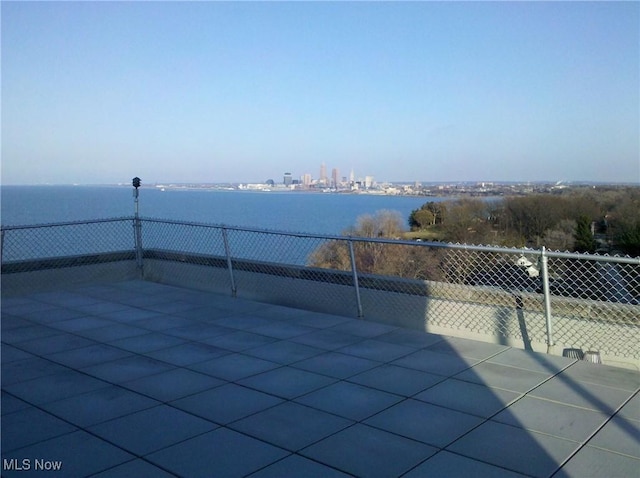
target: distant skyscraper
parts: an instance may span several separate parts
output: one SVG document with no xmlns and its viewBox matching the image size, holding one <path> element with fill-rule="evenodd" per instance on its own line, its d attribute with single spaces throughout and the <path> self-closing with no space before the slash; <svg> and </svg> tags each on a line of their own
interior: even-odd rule
<svg viewBox="0 0 640 478">
<path fill-rule="evenodd" d="M 292 174 L 288 172 L 286 173 L 284 173 L 284 185 L 289 186 L 292 184 Z"/>
<path fill-rule="evenodd" d="M 337 168 L 333 168 L 332 171 L 332 182 L 331 187 L 336 188 L 337 190 L 339 183 L 339 173 Z"/>
<path fill-rule="evenodd" d="M 368 189 L 372 187 L 374 182 L 374 180 L 373 176 L 366 176 L 365 179 L 365 188 Z"/>
<path fill-rule="evenodd" d="M 305 187 L 309 187 L 311 185 L 312 181 L 312 175 L 309 173 L 307 173 L 303 175 L 302 181 Z"/>
<path fill-rule="evenodd" d="M 350 174 L 349 181 L 352 186 L 355 182 L 355 176 L 353 168 L 352 167 Z"/>
<path fill-rule="evenodd" d="M 321 165 L 320 172 L 320 176 L 319 181 L 322 185 L 326 185 L 328 181 L 326 170 L 326 166 L 324 162 Z"/>
</svg>

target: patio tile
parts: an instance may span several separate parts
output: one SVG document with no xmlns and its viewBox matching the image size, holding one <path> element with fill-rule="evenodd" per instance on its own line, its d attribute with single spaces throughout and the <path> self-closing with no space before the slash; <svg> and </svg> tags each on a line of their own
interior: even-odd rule
<svg viewBox="0 0 640 478">
<path fill-rule="evenodd" d="M 95 316 L 87 316 L 83 317 L 60 321 L 50 324 L 51 327 L 68 332 L 76 332 L 98 328 L 113 325 L 113 321 Z"/>
<path fill-rule="evenodd" d="M 563 467 L 560 471 L 554 475 L 554 478 L 595 477 L 632 477 L 637 476 L 640 468 L 640 460 L 632 457 L 610 452 L 596 448 L 586 446 L 576 453 Z"/>
<path fill-rule="evenodd" d="M 34 295 L 32 295 L 33 299 L 27 298 L 17 298 L 19 297 L 2 299 L 2 314 L 8 314 L 26 318 L 30 318 L 31 314 L 49 310 L 52 310 L 57 308 L 54 304 L 46 303 L 36 300 Z M 12 302 L 7 303 L 8 299 Z"/>
<path fill-rule="evenodd" d="M 2 329 L 2 341 L 9 344 L 18 344 L 25 341 L 57 335 L 61 332 L 55 328 L 41 325 L 28 325 L 19 327 L 7 329 L 5 328 Z"/>
<path fill-rule="evenodd" d="M 524 397 L 491 419 L 492 420 L 514 426 L 544 433 L 554 436 L 580 442 L 584 442 L 608 419 L 608 415 L 597 412 L 576 407 L 531 397 Z"/>
<path fill-rule="evenodd" d="M 275 338 L 266 336 L 245 331 L 239 331 L 205 339 L 202 342 L 232 351 L 239 352 L 271 343 L 278 340 Z"/>
<path fill-rule="evenodd" d="M 231 297 L 219 294 L 214 294 L 215 298 L 216 307 L 228 311 L 231 315 L 253 314 L 262 315 L 262 312 L 277 306 L 270 305 L 238 297 Z M 282 309 L 289 310 L 288 308 L 284 307 Z"/>
<path fill-rule="evenodd" d="M 43 404 L 80 394 L 108 386 L 108 383 L 88 376 L 76 371 L 69 370 L 64 372 L 46 376 L 6 386 L 3 383 L 3 388 L 10 393 L 26 401 L 36 404 Z"/>
<path fill-rule="evenodd" d="M 100 300 L 75 291 L 53 291 L 49 292 L 45 292 L 40 294 L 34 294 L 34 297 L 44 302 L 58 306 L 68 307 L 72 308 L 77 306 L 86 305 L 98 302 Z"/>
<path fill-rule="evenodd" d="M 251 478 L 279 478 L 291 476 L 298 476 L 308 478 L 347 478 L 350 476 L 337 470 L 295 454 L 287 457 L 255 473 L 248 476 Z"/>
<path fill-rule="evenodd" d="M 30 407 L 31 405 L 9 394 L 3 390 L 1 393 L 0 404 L 1 414 L 3 415 L 25 409 Z"/>
<path fill-rule="evenodd" d="M 400 366 L 386 364 L 349 378 L 348 381 L 407 397 L 411 396 L 436 384 L 444 380 L 444 377 Z"/>
<path fill-rule="evenodd" d="M 123 350 L 99 343 L 85 347 L 46 355 L 46 358 L 66 366 L 79 369 L 119 359 L 124 357 L 131 356 L 131 354 Z"/>
<path fill-rule="evenodd" d="M 6 331 L 18 328 L 27 327 L 38 325 L 32 321 L 25 318 L 14 316 L 7 314 L 2 313 L 2 320 L 0 326 L 2 331 Z"/>
<path fill-rule="evenodd" d="M 223 425 L 238 420 L 276 405 L 282 402 L 280 398 L 234 384 L 228 384 L 172 402 L 171 405 L 207 419 Z"/>
<path fill-rule="evenodd" d="M 191 365 L 188 368 L 229 381 L 235 381 L 270 370 L 281 367 L 280 364 L 238 353 L 233 353 L 219 358 Z"/>
<path fill-rule="evenodd" d="M 128 310 L 130 307 L 124 304 L 112 301 L 103 300 L 88 304 L 76 305 L 74 309 L 86 315 L 98 315 L 104 313 L 109 313 Z"/>
<path fill-rule="evenodd" d="M 509 366 L 542 373 L 550 373 L 554 374 L 559 372 L 574 363 L 575 359 L 552 355 L 532 352 L 518 349 L 511 348 L 488 359 L 488 362 Z"/>
<path fill-rule="evenodd" d="M 192 302 L 186 301 L 171 300 L 165 301 L 166 295 L 162 301 L 153 301 L 145 305 L 146 309 L 166 314 L 170 314 L 174 312 L 177 312 L 189 310 L 195 308 Z"/>
<path fill-rule="evenodd" d="M 484 360 L 509 349 L 508 346 L 483 342 L 459 338 L 447 338 L 444 340 L 440 341 L 435 344 L 428 347 L 428 350 L 441 353 L 446 353 L 464 357 L 472 358 L 480 360 Z"/>
<path fill-rule="evenodd" d="M 174 367 L 164 362 L 140 355 L 133 355 L 112 361 L 88 367 L 82 369 L 83 372 L 109 382 L 118 384 L 139 378 L 160 373 L 173 369 Z"/>
<path fill-rule="evenodd" d="M 206 344 L 190 342 L 150 352 L 146 355 L 168 363 L 179 366 L 185 366 L 213 359 L 214 358 L 229 354 L 230 352 L 226 350 Z"/>
<path fill-rule="evenodd" d="M 143 320 L 152 320 L 168 317 L 155 311 L 142 309 L 135 307 L 127 307 L 121 309 L 109 311 L 105 311 L 95 314 L 96 316 L 118 322 L 123 323 L 134 324 L 141 327 Z"/>
<path fill-rule="evenodd" d="M 403 478 L 444 477 L 471 477 L 494 478 L 522 478 L 526 475 L 524 475 L 468 458 L 445 451 L 441 451 L 403 476 Z"/>
<path fill-rule="evenodd" d="M 103 388 L 42 405 L 47 411 L 69 422 L 81 427 L 86 427 L 159 405 L 159 402 L 117 386 L 109 386 Z"/>
<path fill-rule="evenodd" d="M 640 423 L 628 419 L 618 415 L 612 418 L 588 443 L 588 445 L 594 447 L 631 456 L 640 460 Z"/>
<path fill-rule="evenodd" d="M 148 396 L 159 401 L 166 402 L 174 400 L 225 384 L 225 382 L 204 374 L 181 368 L 177 368 L 168 371 L 126 382 L 122 384 L 125 387 Z"/>
<path fill-rule="evenodd" d="M 448 447 L 450 451 L 531 476 L 540 477 L 548 477 L 557 470 L 559 464 L 563 462 L 576 451 L 580 444 L 570 441 L 553 437 L 511 426 L 488 421 L 461 438 Z"/>
<path fill-rule="evenodd" d="M 284 340 L 274 342 L 244 351 L 244 353 L 253 356 L 263 359 L 282 364 L 289 364 L 306 359 L 324 352 L 323 350 L 313 347 Z"/>
<path fill-rule="evenodd" d="M 488 418 L 499 412 L 522 395 L 519 393 L 488 387 L 478 384 L 452 379 L 448 379 L 418 394 L 412 398 L 481 417 Z"/>
<path fill-rule="evenodd" d="M 472 368 L 457 374 L 455 378 L 461 380 L 517 392 L 526 392 L 536 387 L 550 378 L 551 373 L 541 373 L 485 362 L 476 365 Z"/>
<path fill-rule="evenodd" d="M 180 476 L 187 476 L 191 478 L 209 478 L 213 476 L 219 478 L 244 476 L 271 464 L 287 456 L 289 452 L 258 440 L 225 428 L 220 428 L 214 431 L 207 433 L 152 454 L 146 458 Z"/>
<path fill-rule="evenodd" d="M 229 315 L 228 313 L 223 317 L 219 318 L 212 321 L 213 324 L 237 330 L 244 330 L 253 329 L 258 327 L 271 325 L 274 321 L 261 317 L 246 315 Z"/>
<path fill-rule="evenodd" d="M 172 312 L 172 315 L 189 319 L 214 323 L 214 321 L 220 318 L 227 317 L 230 315 L 229 311 L 212 305 L 205 305 L 212 300 L 210 295 L 205 295 L 204 298 L 189 299 L 196 307 L 188 310 Z"/>
<path fill-rule="evenodd" d="M 352 424 L 352 421 L 292 402 L 286 402 L 233 423 L 229 427 L 282 448 L 293 451 L 299 450 L 332 434 Z"/>
<path fill-rule="evenodd" d="M 561 373 L 561 377 L 566 379 L 584 383 L 600 385 L 635 392 L 640 388 L 640 374 L 633 370 L 585 362 L 577 362 L 573 365 Z"/>
<path fill-rule="evenodd" d="M 360 421 L 385 409 L 402 400 L 402 397 L 356 384 L 345 382 L 338 382 L 298 398 L 296 402 L 300 403 L 353 420 Z"/>
<path fill-rule="evenodd" d="M 428 333 L 423 331 L 408 329 L 403 329 L 401 328 L 388 333 L 377 336 L 376 339 L 378 340 L 416 348 L 424 348 L 440 342 L 445 339 L 442 336 Z"/>
<path fill-rule="evenodd" d="M 375 322 L 371 322 L 363 320 L 357 320 L 353 319 L 337 325 L 329 329 L 334 331 L 362 337 L 365 338 L 371 338 L 397 330 L 397 327 Z"/>
<path fill-rule="evenodd" d="M 636 394 L 634 397 L 621 408 L 618 414 L 619 415 L 628 419 L 640 421 L 640 394 Z"/>
<path fill-rule="evenodd" d="M 132 352 L 142 354 L 186 343 L 187 340 L 157 332 L 151 332 L 150 334 L 148 330 L 146 334 L 112 341 L 110 345 Z"/>
<path fill-rule="evenodd" d="M 210 337 L 214 337 L 227 334 L 233 332 L 234 330 L 229 328 L 201 322 L 196 322 L 196 323 L 185 326 L 167 329 L 162 332 L 166 334 L 184 339 L 201 341 L 202 340 Z"/>
<path fill-rule="evenodd" d="M 68 371 L 69 369 L 56 363 L 37 357 L 27 359 L 19 360 L 1 364 L 2 378 L 2 382 L 3 386 L 26 381 L 45 376 Z"/>
<path fill-rule="evenodd" d="M 96 344 L 95 341 L 75 335 L 66 333 L 61 334 L 22 342 L 20 344 L 20 348 L 41 356 L 80 348 Z"/>
<path fill-rule="evenodd" d="M 290 367 L 283 367 L 259 374 L 239 381 L 240 384 L 287 399 L 292 399 L 318 389 L 335 382 L 332 378 L 301 370 Z"/>
<path fill-rule="evenodd" d="M 598 385 L 581 383 L 570 380 L 566 380 L 562 373 L 529 392 L 529 396 L 546 399 L 606 413 L 613 414 L 633 393 L 625 390 Z"/>
<path fill-rule="evenodd" d="M 114 324 L 110 324 L 109 326 L 77 332 L 78 335 L 97 341 L 110 342 L 115 340 L 147 334 L 148 330 L 141 328 L 123 324 L 118 323 Z"/>
<path fill-rule="evenodd" d="M 271 304 L 259 304 L 259 306 L 251 309 L 251 314 L 257 316 L 269 319 L 282 320 L 293 320 L 294 322 L 300 317 L 308 312 L 307 310 L 284 306 Z"/>
<path fill-rule="evenodd" d="M 481 418 L 412 399 L 408 399 L 366 420 L 366 424 L 441 448 L 449 444 L 483 422 Z"/>
<path fill-rule="evenodd" d="M 144 455 L 172 445 L 214 429 L 217 425 L 166 405 L 162 405 L 144 410 L 87 428 L 91 432 L 119 446 L 139 455 Z"/>
<path fill-rule="evenodd" d="M 59 321 L 77 318 L 89 315 L 89 313 L 80 310 L 61 307 L 55 307 L 53 308 L 35 311 L 28 314 L 29 320 L 42 324 L 48 324 Z"/>
<path fill-rule="evenodd" d="M 359 357 L 382 362 L 388 362 L 410 354 L 416 351 L 413 348 L 373 339 L 368 339 L 344 347 L 339 349 L 340 353 L 358 356 Z"/>
<path fill-rule="evenodd" d="M 28 297 L 22 296 L 7 297 L 3 297 L 0 306 L 3 314 L 8 313 L 13 310 L 28 307 L 34 304 L 41 304 L 41 302 L 36 301 L 34 295 L 36 294 L 32 294 Z"/>
<path fill-rule="evenodd" d="M 433 352 L 427 349 L 422 349 L 392 362 L 393 364 L 439 375 L 448 376 L 453 375 L 469 368 L 478 361 L 475 359 L 471 359 L 450 354 Z"/>
<path fill-rule="evenodd" d="M 322 329 L 292 338 L 291 341 L 311 346 L 325 350 L 334 350 L 362 341 L 364 338 L 356 336 L 342 333 L 331 330 Z"/>
<path fill-rule="evenodd" d="M 172 478 L 176 476 L 167 472 L 158 467 L 151 464 L 141 459 L 136 459 L 110 469 L 92 476 L 92 478 L 112 478 L 135 477 Z"/>
<path fill-rule="evenodd" d="M 379 362 L 337 352 L 327 352 L 315 356 L 308 359 L 297 362 L 291 365 L 293 367 L 321 374 L 340 379 L 344 379 L 375 367 L 379 365 Z"/>
<path fill-rule="evenodd" d="M 341 316 L 321 313 L 317 312 L 307 311 L 294 319 L 296 324 L 322 329 L 329 327 L 333 327 L 340 324 L 344 323 L 353 319 Z"/>
<path fill-rule="evenodd" d="M 27 446 L 61 435 L 75 431 L 77 428 L 57 418 L 34 407 L 31 407 L 2 416 L 2 450 L 3 454 Z M 37 427 L 33 425 L 37 423 Z"/>
<path fill-rule="evenodd" d="M 312 459 L 356 476 L 379 477 L 384 478 L 401 475 L 435 453 L 437 449 L 421 443 L 365 425 L 356 424 L 327 438 L 303 450 L 299 453 Z"/>
<path fill-rule="evenodd" d="M 280 339 L 288 339 L 318 330 L 315 328 L 301 325 L 291 322 L 271 321 L 271 323 L 250 329 L 252 332 Z"/>
<path fill-rule="evenodd" d="M 161 314 L 155 314 L 154 316 L 141 319 L 134 322 L 128 322 L 137 327 L 141 327 L 150 330 L 161 332 L 163 332 L 169 329 L 189 326 L 194 324 L 196 321 L 180 317 Z"/>
<path fill-rule="evenodd" d="M 67 477 L 82 477 L 89 476 L 135 458 L 134 456 L 84 431 L 76 431 L 22 449 L 12 454 L 5 455 L 3 450 L 3 458 L 19 458 L 30 457 L 32 470 L 35 465 L 34 460 L 39 459 L 60 463 L 60 471 Z M 24 476 L 24 471 L 13 472 L 4 470 L 2 476 L 11 477 L 17 477 Z M 56 472 L 47 470 L 46 476 L 55 476 Z"/>
<path fill-rule="evenodd" d="M 28 352 L 15 347 L 8 344 L 3 343 L 0 347 L 1 358 L 0 363 L 2 365 L 15 361 L 35 358 L 35 355 Z"/>
</svg>

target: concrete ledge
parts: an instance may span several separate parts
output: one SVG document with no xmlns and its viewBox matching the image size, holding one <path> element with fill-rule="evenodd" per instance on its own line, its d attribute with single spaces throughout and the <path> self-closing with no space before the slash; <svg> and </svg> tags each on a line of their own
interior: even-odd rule
<svg viewBox="0 0 640 478">
<path fill-rule="evenodd" d="M 5 273 L 3 269 L 1 287 L 3 297 L 7 297 L 36 292 L 41 292 L 83 285 L 136 279 L 140 279 L 140 271 L 137 267 L 135 261 L 124 260 L 118 261 L 77 265 L 69 267 L 54 267 L 37 270 L 32 270 L 23 272 Z"/>
</svg>

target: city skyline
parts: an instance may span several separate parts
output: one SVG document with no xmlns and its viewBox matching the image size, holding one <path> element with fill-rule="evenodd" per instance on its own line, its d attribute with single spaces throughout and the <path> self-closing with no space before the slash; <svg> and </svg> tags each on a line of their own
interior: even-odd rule
<svg viewBox="0 0 640 478">
<path fill-rule="evenodd" d="M 640 182 L 640 30 L 640 5 L 636 2 L 257 2 L 2 2 L 2 184 L 120 183 L 136 174 L 150 182 L 260 182 L 270 178 L 281 181 L 283 172 L 316 177 L 319 163 L 326 163 L 325 175 L 331 183 L 335 167 L 343 178 L 354 168 L 357 177 L 373 176 L 379 181 L 569 181 Z"/>
</svg>

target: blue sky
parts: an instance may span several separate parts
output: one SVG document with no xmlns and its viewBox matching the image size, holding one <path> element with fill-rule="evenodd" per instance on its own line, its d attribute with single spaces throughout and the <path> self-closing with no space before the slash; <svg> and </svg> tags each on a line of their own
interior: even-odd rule
<svg viewBox="0 0 640 478">
<path fill-rule="evenodd" d="M 358 177 L 370 174 L 380 181 L 512 181 L 573 180 L 640 182 L 640 2 L 492 2 L 304 2 L 261 3 L 227 2 L 2 2 L 2 183 L 117 183 L 138 175 L 145 182 L 208 182 L 281 180 L 283 173 L 319 175 L 321 162 L 347 176 L 352 167 Z"/>
</svg>

